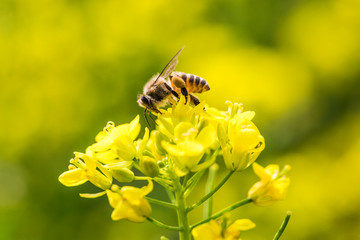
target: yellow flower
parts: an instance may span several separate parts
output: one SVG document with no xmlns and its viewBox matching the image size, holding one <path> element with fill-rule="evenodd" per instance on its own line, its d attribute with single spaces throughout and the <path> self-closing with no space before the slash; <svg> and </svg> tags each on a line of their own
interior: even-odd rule
<svg viewBox="0 0 360 240">
<path fill-rule="evenodd" d="M 70 161 L 71 165 L 70 164 L 69 170 L 61 174 L 58 179 L 62 184 L 69 187 L 73 186 L 77 186 L 89 181 L 96 186 L 104 190 L 110 188 L 112 181 L 112 177 L 109 171 L 95 161 L 92 157 L 87 154 L 79 153 L 75 153 L 75 158 Z"/>
<path fill-rule="evenodd" d="M 192 124 L 188 122 L 181 122 L 175 127 L 173 140 L 174 144 L 164 141 L 162 143 L 163 148 L 165 149 L 175 164 L 183 174 L 186 174 L 189 170 L 194 171 L 199 171 L 198 164 L 204 154 L 213 144 L 216 140 L 216 132 L 213 126 L 209 125 L 202 128 L 201 130 Z"/>
<path fill-rule="evenodd" d="M 139 116 L 135 116 L 137 117 L 128 124 L 123 124 L 115 127 L 115 124 L 112 122 L 108 122 L 107 126 L 95 137 L 96 143 L 89 147 L 95 153 L 95 157 L 101 162 L 106 164 L 111 163 L 118 162 L 119 160 L 132 161 L 137 154 L 137 146 L 135 142 L 134 142 L 140 131 Z"/>
<path fill-rule="evenodd" d="M 105 190 L 110 204 L 114 209 L 110 217 L 114 220 L 126 219 L 135 222 L 145 222 L 146 218 L 150 216 L 152 210 L 150 205 L 148 201 L 143 197 L 152 191 L 153 187 L 152 181 L 148 180 L 149 184 L 141 188 L 138 188 L 130 186 L 125 186 L 120 189 L 114 184 L 111 190 Z"/>
<path fill-rule="evenodd" d="M 172 129 L 166 129 L 172 132 L 173 126 L 175 126 L 180 123 L 183 122 L 188 122 L 193 123 L 197 121 L 200 116 L 206 115 L 206 111 L 204 109 L 205 103 L 203 100 L 201 103 L 194 107 L 190 105 L 190 101 L 186 101 L 185 97 L 181 95 L 180 99 L 177 104 L 175 104 L 170 108 L 166 110 L 161 110 L 163 114 L 159 115 L 158 114 L 158 119 L 157 123 L 159 124 L 159 129 L 161 132 L 162 128 L 160 127 L 168 128 L 167 124 L 165 122 L 164 126 L 161 126 L 163 120 L 167 120 L 172 127 L 171 126 Z"/>
<path fill-rule="evenodd" d="M 255 125 L 251 120 L 255 114 L 252 112 L 244 112 L 235 114 L 232 118 L 226 121 L 221 122 L 218 127 L 218 135 L 221 147 L 223 151 L 224 160 L 226 165 L 229 170 L 239 171 L 244 169 L 251 165 L 256 159 L 264 148 L 265 146 L 265 142 L 263 137 Z"/>
<path fill-rule="evenodd" d="M 197 227 L 192 230 L 192 234 L 195 240 L 238 240 L 240 235 L 241 231 L 249 230 L 255 227 L 255 224 L 251 220 L 247 219 L 239 219 L 227 227 L 227 222 L 225 223 L 226 220 L 212 220 L 208 223 L 203 224 Z"/>
<path fill-rule="evenodd" d="M 285 196 L 290 180 L 290 179 L 284 175 L 290 170 L 290 166 L 286 165 L 283 170 L 279 172 L 279 165 L 269 165 L 264 168 L 255 162 L 253 165 L 253 169 L 255 173 L 261 180 L 253 185 L 250 189 L 248 193 L 248 197 L 252 199 L 255 204 L 261 206 L 265 206 L 269 205 L 278 200 L 282 200 Z"/>
</svg>

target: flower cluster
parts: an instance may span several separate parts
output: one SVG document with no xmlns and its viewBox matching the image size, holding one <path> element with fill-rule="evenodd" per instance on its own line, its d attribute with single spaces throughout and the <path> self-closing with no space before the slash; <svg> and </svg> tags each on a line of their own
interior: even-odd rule
<svg viewBox="0 0 360 240">
<path fill-rule="evenodd" d="M 76 152 L 74 158 L 70 160 L 69 169 L 59 176 L 59 181 L 64 185 L 70 187 L 90 182 L 102 191 L 96 193 L 79 195 L 86 198 L 93 198 L 106 195 L 113 210 L 111 216 L 113 220 L 126 219 L 135 222 L 141 222 L 148 220 L 162 227 L 179 231 L 181 239 L 190 239 L 192 233 L 194 240 L 209 239 L 238 239 L 241 232 L 256 227 L 249 219 L 240 219 L 230 223 L 228 219 L 220 218 L 224 214 L 244 204 L 252 202 L 257 205 L 265 206 L 283 198 L 290 181 L 286 176 L 289 166 L 280 172 L 278 165 L 270 165 L 264 168 L 254 162 L 265 148 L 264 138 L 259 131 L 253 121 L 255 113 L 251 111 L 244 111 L 242 104 L 227 102 L 228 110 L 224 111 L 209 107 L 203 102 L 195 106 L 190 105 L 190 101 L 182 96 L 177 103 L 166 109 L 160 109 L 161 113 L 157 114 L 156 128 L 151 131 L 146 127 L 143 135 L 139 136 L 141 128 L 138 115 L 129 123 L 116 126 L 113 122 L 108 122 L 102 131 L 98 133 L 93 144 L 86 149 L 84 153 Z M 227 180 L 233 173 L 243 171 L 251 165 L 261 180 L 251 187 L 248 194 L 248 198 L 233 205 L 214 215 L 209 211 L 207 218 L 196 224 L 190 225 L 188 219 L 188 213 L 193 209 L 204 203 L 211 208 L 211 197 Z M 175 209 L 178 215 L 178 226 L 169 226 L 156 220 L 151 217 L 151 204 L 158 204 Z M 186 198 L 207 169 L 209 173 L 208 186 L 204 197 L 192 205 L 187 205 Z M 224 163 L 229 173 L 217 186 L 213 186 L 214 174 L 210 174 L 218 156 L 222 156 Z M 169 195 L 170 203 L 148 197 L 153 188 L 153 181 L 164 187 Z M 145 180 L 149 183 L 141 188 L 132 186 L 131 182 Z"/>
</svg>

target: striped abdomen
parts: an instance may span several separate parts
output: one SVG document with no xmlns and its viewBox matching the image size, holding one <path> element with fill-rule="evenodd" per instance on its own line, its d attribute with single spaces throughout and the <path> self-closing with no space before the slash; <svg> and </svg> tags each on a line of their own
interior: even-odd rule
<svg viewBox="0 0 360 240">
<path fill-rule="evenodd" d="M 174 72 L 170 75 L 170 79 L 175 75 L 179 77 L 184 80 L 186 89 L 187 89 L 189 93 L 199 93 L 204 92 L 210 90 L 210 88 L 206 80 L 198 76 L 181 72 Z"/>
</svg>

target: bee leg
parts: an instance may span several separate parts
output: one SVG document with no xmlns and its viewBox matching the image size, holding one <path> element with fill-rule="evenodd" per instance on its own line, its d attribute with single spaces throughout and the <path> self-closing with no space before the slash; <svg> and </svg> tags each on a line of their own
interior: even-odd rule
<svg viewBox="0 0 360 240">
<path fill-rule="evenodd" d="M 188 94 L 190 95 L 190 99 L 191 103 L 193 103 L 195 106 L 199 104 L 200 102 L 198 98 L 192 94 Z"/>
<path fill-rule="evenodd" d="M 171 93 L 173 95 L 178 99 L 179 99 L 179 97 L 178 93 L 173 90 L 170 86 L 170 85 L 165 82 L 165 84 L 164 82 L 165 86 Z"/>
<path fill-rule="evenodd" d="M 171 92 L 178 100 L 179 98 L 179 97 L 178 93 L 173 90 L 171 90 Z"/>
<path fill-rule="evenodd" d="M 185 97 L 185 105 L 187 103 L 188 95 L 189 95 L 187 90 L 184 86 L 182 89 L 181 87 L 181 91 L 182 95 L 186 96 Z"/>
<path fill-rule="evenodd" d="M 147 115 L 147 109 L 145 109 L 144 112 L 144 116 L 149 127 L 150 129 L 151 127 L 151 126 L 148 120 Z"/>
<path fill-rule="evenodd" d="M 181 93 L 186 97 L 186 102 L 184 103 L 187 103 L 187 100 L 188 92 L 185 86 L 185 82 L 184 79 L 181 78 L 177 76 L 173 76 L 169 78 L 171 79 L 170 80 L 175 87 L 176 85 L 176 87 L 181 89 Z"/>
<path fill-rule="evenodd" d="M 158 125 L 155 120 L 151 114 L 150 112 L 149 114 L 150 118 L 151 118 L 155 125 Z"/>
</svg>

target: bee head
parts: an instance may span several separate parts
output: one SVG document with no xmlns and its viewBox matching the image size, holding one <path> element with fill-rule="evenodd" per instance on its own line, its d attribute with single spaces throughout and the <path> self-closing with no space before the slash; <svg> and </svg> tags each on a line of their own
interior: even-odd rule
<svg viewBox="0 0 360 240">
<path fill-rule="evenodd" d="M 146 108 L 151 108 L 151 100 L 149 99 L 148 98 L 146 95 L 139 95 L 138 100 L 139 101 L 137 101 L 140 106 Z"/>
</svg>

